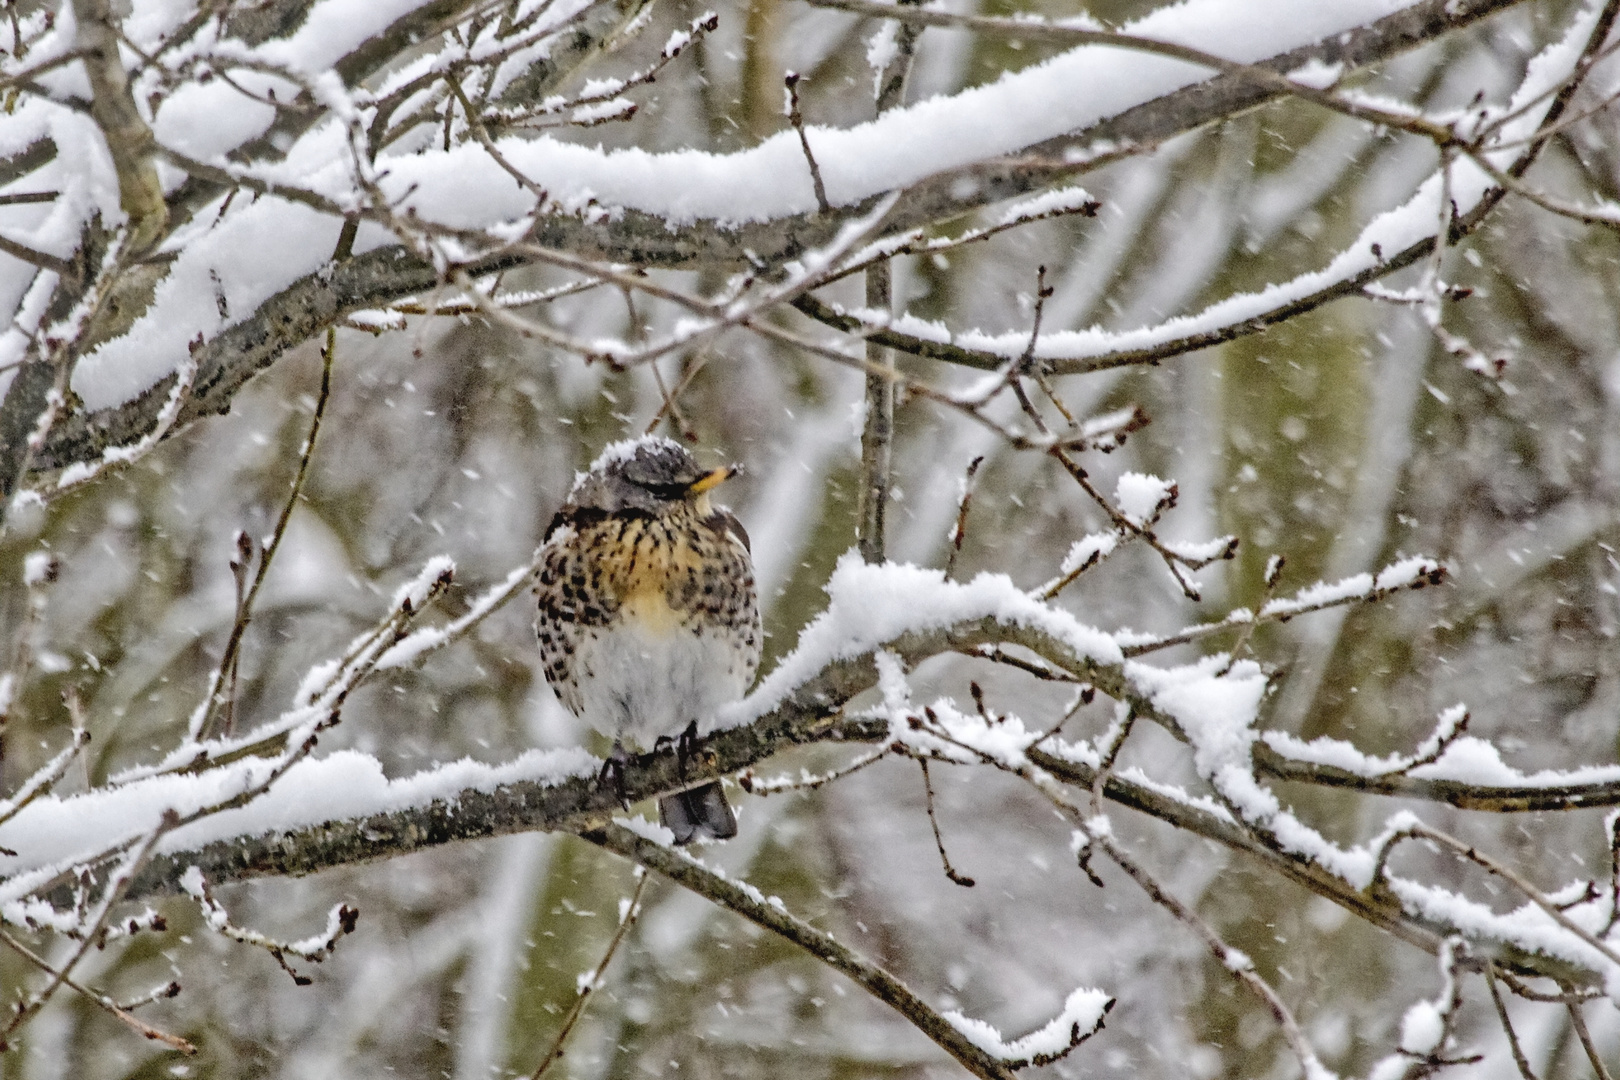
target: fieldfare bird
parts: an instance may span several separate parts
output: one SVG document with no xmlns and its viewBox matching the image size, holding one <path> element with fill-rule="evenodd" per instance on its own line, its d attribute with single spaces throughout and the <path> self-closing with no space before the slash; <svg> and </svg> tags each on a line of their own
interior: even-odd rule
<svg viewBox="0 0 1620 1080">
<path fill-rule="evenodd" d="M 740 699 L 754 677 L 761 654 L 761 626 L 747 533 L 729 510 L 711 504 L 710 490 L 740 470 L 736 467 L 702 470 L 685 448 L 667 438 L 647 437 L 610 445 L 577 482 L 546 531 L 536 627 L 547 679 L 566 708 L 615 740 L 614 760 L 623 759 L 626 746 L 647 751 L 674 739 L 683 765 L 697 736 L 697 724 L 711 720 L 718 707 Z M 700 837 L 723 839 L 736 835 L 736 820 L 717 781 L 661 798 L 660 817 L 681 845 Z"/>
</svg>

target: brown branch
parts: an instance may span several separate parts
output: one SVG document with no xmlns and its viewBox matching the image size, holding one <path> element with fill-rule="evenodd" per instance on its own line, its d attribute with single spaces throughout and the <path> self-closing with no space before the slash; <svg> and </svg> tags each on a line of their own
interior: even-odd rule
<svg viewBox="0 0 1620 1080">
<path fill-rule="evenodd" d="M 69 261 L 22 244 L 0 234 L 0 251 L 22 261 L 58 274 L 66 274 L 69 269 Z"/>
<path fill-rule="evenodd" d="M 872 961 L 761 897 L 758 893 L 713 872 L 695 860 L 664 845 L 646 839 L 615 821 L 582 834 L 584 839 L 656 871 L 693 892 L 802 947 L 826 965 L 852 979 L 866 991 L 893 1008 L 972 1073 L 986 1080 L 1011 1080 L 1013 1066 L 999 1061 L 968 1040 L 959 1029 L 891 974 Z"/>
<path fill-rule="evenodd" d="M 618 794 L 595 782 L 594 775 L 541 784 L 526 781 L 460 791 L 453 798 L 414 808 L 262 836 L 230 838 L 154 858 L 132 887 L 133 898 L 175 892 L 186 869 L 194 865 L 216 884 L 265 876 L 300 876 L 328 868 L 390 858 L 452 842 L 535 830 L 581 832 L 601 827 L 620 811 Z M 870 655 L 837 661 L 790 693 L 777 708 L 749 725 L 710 735 L 702 759 L 688 762 L 684 777 L 672 755 L 652 753 L 625 765 L 625 794 L 633 801 L 689 787 L 694 782 L 738 772 L 794 746 L 825 741 L 881 743 L 890 737 L 887 722 L 840 717 L 841 706 L 877 681 Z M 1433 954 L 1456 927 L 1402 910 L 1398 900 L 1380 890 L 1359 890 L 1310 859 L 1278 850 L 1227 816 L 1109 773 L 1101 782 L 1102 797 L 1248 855 L 1268 869 L 1336 903 L 1367 922 Z M 1062 644 L 1029 627 L 1005 626 L 988 619 L 925 633 L 907 634 L 885 646 L 909 666 L 945 651 L 977 656 L 984 645 L 1015 644 L 1119 700 L 1131 696 L 1117 671 L 1080 661 Z M 1491 960 L 1526 975 L 1544 975 L 1585 986 L 1594 975 L 1580 966 L 1501 943 L 1475 940 L 1476 964 Z M 1097 770 L 1057 754 L 1033 748 L 1026 753 L 1033 765 L 1061 782 L 1089 792 L 1098 781 Z M 1144 716 L 1164 722 L 1148 702 L 1131 702 Z"/>
<path fill-rule="evenodd" d="M 146 1039 L 161 1042 L 188 1056 L 197 1054 L 197 1047 L 186 1039 L 171 1034 L 146 1023 L 133 1015 L 129 1010 L 136 1005 L 175 996 L 180 990 L 179 983 L 171 982 L 147 995 L 145 1000 L 120 1005 L 109 996 L 79 982 L 56 968 L 6 931 L 0 928 L 0 941 L 50 977 L 59 978 L 62 984 L 91 1001 Z"/>
<path fill-rule="evenodd" d="M 912 189 L 886 228 L 893 233 L 949 220 L 994 201 L 1028 193 L 1106 163 L 1112 156 L 1082 151 L 1107 142 L 1115 156 L 1182 134 L 1269 100 L 1270 93 L 1224 75 L 1143 104 L 1081 132 L 1030 148 L 1026 153 L 943 174 Z M 401 247 L 389 247 L 341 262 L 289 285 L 245 320 L 202 346 L 198 390 L 175 429 L 182 430 L 197 418 L 224 411 L 240 386 L 286 352 L 357 310 L 374 308 L 433 289 L 439 281 L 434 269 Z M 698 221 L 673 231 L 660 216 L 629 210 L 611 215 L 546 215 L 537 221 L 530 239 L 537 246 L 648 266 L 748 266 L 750 257 L 776 266 L 830 240 L 848 219 L 868 211 L 875 199 L 830 215 L 813 214 L 767 222 Z M 1517 4 L 1523 0 L 1424 0 L 1365 27 L 1270 59 L 1266 66 L 1286 72 L 1313 61 L 1352 70 L 1380 62 Z M 106 445 L 133 442 L 150 429 L 170 385 L 162 382 L 126 404 L 93 414 L 70 413 L 54 429 L 35 466 L 52 469 L 97 456 Z M 444 0 L 417 10 L 337 64 L 348 82 L 379 67 L 402 41 L 420 40 L 425 28 L 462 10 L 465 5 Z M 188 214 L 240 181 L 216 169 L 174 196 L 178 214 Z M 272 144 L 285 137 L 294 114 L 286 112 L 260 142 L 242 150 L 246 160 L 278 156 Z M 533 257 L 507 250 L 467 269 L 475 277 L 531 262 Z M 1216 339 L 1180 342 L 1162 355 L 1173 355 L 1264 328 L 1245 324 Z M 1338 297 L 1339 292 L 1303 300 L 1297 309 L 1270 313 L 1262 322 L 1267 326 Z M 943 358 L 973 366 L 987 365 L 968 350 L 942 349 Z M 886 347 L 907 347 L 911 342 L 884 334 L 873 339 Z M 1151 362 L 1154 357 L 1116 357 L 1118 363 Z M 1344 295 L 1359 290 L 1362 281 L 1345 282 Z"/>
<path fill-rule="evenodd" d="M 147 250 L 168 228 L 168 209 L 153 157 L 157 141 L 136 107 L 120 54 L 118 27 L 109 0 L 73 0 L 79 48 L 84 53 L 84 65 L 92 90 L 91 113 L 108 146 L 118 179 L 121 208 L 131 217 L 130 246 L 133 251 Z"/>
<path fill-rule="evenodd" d="M 213 726 L 212 721 L 221 706 L 226 708 L 225 734 L 229 735 L 234 712 L 235 674 L 241 644 L 250 621 L 255 603 L 299 501 L 331 392 L 331 380 L 335 351 L 335 330 L 328 328 L 326 346 L 322 353 L 322 370 L 320 386 L 308 434 L 301 448 L 299 460 L 287 497 L 268 542 L 264 547 L 251 585 L 239 601 L 231 632 L 203 704 L 201 716 L 192 733 L 195 738 L 208 738 Z M 228 696 L 221 697 L 229 680 Z"/>
<path fill-rule="evenodd" d="M 1538 1080 L 1533 1071 L 1520 1043 L 1497 985 L 1493 964 L 1487 964 L 1484 968 L 1484 977 L 1499 1021 L 1507 1038 L 1512 1056 L 1523 1080 Z"/>
<path fill-rule="evenodd" d="M 540 1080 L 563 1055 L 566 1042 L 591 997 L 601 984 L 607 968 L 639 915 L 641 899 L 650 875 L 638 869 L 637 882 L 617 927 L 600 961 L 588 979 L 583 982 L 547 1053 L 531 1075 L 531 1080 Z"/>
<path fill-rule="evenodd" d="M 1571 1002 L 1566 1006 L 1579 1041 L 1592 1067 L 1597 1080 L 1612 1080 L 1612 1075 L 1603 1062 L 1602 1056 L 1595 1044 L 1585 1021 L 1581 1003 Z"/>
</svg>

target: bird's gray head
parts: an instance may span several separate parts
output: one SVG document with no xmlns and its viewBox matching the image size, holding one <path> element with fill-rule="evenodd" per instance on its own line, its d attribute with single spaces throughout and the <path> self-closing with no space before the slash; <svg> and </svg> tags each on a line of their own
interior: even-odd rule
<svg viewBox="0 0 1620 1080">
<path fill-rule="evenodd" d="M 685 500 L 702 498 L 710 489 L 741 470 L 737 465 L 709 471 L 701 468 L 685 448 L 670 439 L 650 436 L 609 445 L 594 463 L 589 472 L 578 477 L 569 501 L 581 508 L 589 507 L 612 513 L 629 509 L 658 514 Z"/>
</svg>

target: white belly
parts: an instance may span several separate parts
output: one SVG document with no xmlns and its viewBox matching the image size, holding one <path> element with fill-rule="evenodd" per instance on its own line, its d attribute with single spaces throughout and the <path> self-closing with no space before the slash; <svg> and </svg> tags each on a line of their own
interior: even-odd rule
<svg viewBox="0 0 1620 1080">
<path fill-rule="evenodd" d="M 712 720 L 716 708 L 741 698 L 749 676 L 736 649 L 722 634 L 694 633 L 682 626 L 649 628 L 617 622 L 609 627 L 587 630 L 576 651 L 572 667 L 579 690 L 580 714 L 598 730 L 632 748 L 651 750 L 659 737 L 676 737 L 694 720 L 701 728 Z"/>
</svg>

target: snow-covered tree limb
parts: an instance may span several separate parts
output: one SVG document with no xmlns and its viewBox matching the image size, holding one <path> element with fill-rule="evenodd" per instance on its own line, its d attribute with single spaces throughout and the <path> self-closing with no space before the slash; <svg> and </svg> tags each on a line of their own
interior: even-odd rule
<svg viewBox="0 0 1620 1080">
<path fill-rule="evenodd" d="M 1115 159 L 1118 147 L 1149 147 L 1251 107 L 1275 94 L 1230 76 L 1219 76 L 1128 109 L 1087 129 L 1027 148 L 1014 157 L 946 170 L 907 189 L 886 227 L 898 231 L 949 221 L 990 202 L 1028 193 Z M 198 384 L 177 428 L 226 409 L 236 390 L 280 356 L 352 313 L 431 291 L 440 281 L 439 272 L 402 248 L 386 247 L 324 267 L 291 283 L 252 313 L 200 346 Z M 867 213 L 878 194 L 841 206 L 835 214 L 792 215 L 762 222 L 692 219 L 673 231 L 665 217 L 626 206 L 606 215 L 542 214 L 532 220 L 527 237 L 532 243 L 589 258 L 651 266 L 779 266 L 827 243 L 845 220 Z M 1263 63 L 1282 72 L 1313 62 L 1350 70 L 1378 62 L 1474 22 L 1511 4 L 1503 0 L 1449 3 L 1427 0 L 1376 22 L 1282 54 Z M 64 414 L 38 457 L 38 468 L 52 469 L 95 458 L 110 446 L 134 442 L 153 428 L 167 398 L 172 375 L 119 406 Z M 345 78 L 356 79 L 385 61 L 389 43 L 409 39 L 418 23 L 444 17 L 430 5 L 399 21 L 356 52 Z M 225 190 L 215 181 L 182 186 L 177 194 L 198 210 Z M 465 269 L 471 276 L 500 272 L 528 261 L 519 256 L 497 255 L 470 263 Z M 1301 311 L 1354 291 L 1360 282 L 1340 282 L 1331 294 L 1312 298 Z M 875 344 L 924 347 L 907 336 L 875 336 Z M 937 358 L 967 363 L 972 356 L 946 349 Z M 1164 356 L 1213 343 L 1198 337 L 1198 343 L 1183 342 Z M 607 36 L 625 17 L 620 11 L 599 32 Z M 142 308 L 126 304 L 120 319 L 134 320 Z M 1396 268 L 1393 252 L 1372 278 Z M 276 128 L 264 138 L 284 141 L 290 133 Z M 1248 332 L 1261 324 L 1244 321 L 1232 333 Z M 102 328 L 109 337 L 121 329 L 117 323 Z M 1298 301 L 1278 318 L 1298 313 Z"/>
</svg>

